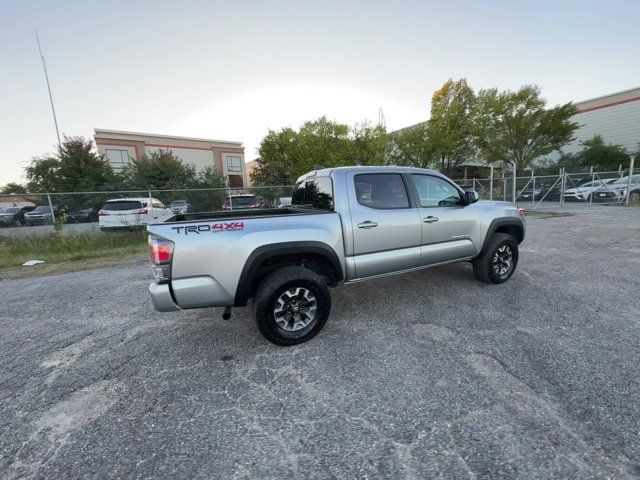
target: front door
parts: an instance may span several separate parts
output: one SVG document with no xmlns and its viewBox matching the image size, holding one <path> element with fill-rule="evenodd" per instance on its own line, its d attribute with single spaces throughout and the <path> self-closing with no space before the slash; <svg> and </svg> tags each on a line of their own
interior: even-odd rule
<svg viewBox="0 0 640 480">
<path fill-rule="evenodd" d="M 403 176 L 396 173 L 348 173 L 347 180 L 349 196 L 356 201 L 350 201 L 351 217 L 353 232 L 353 246 L 355 270 L 355 278 L 360 278 L 378 275 L 419 267 L 421 247 L 421 224 L 418 211 L 410 200 L 409 189 Z"/>
<path fill-rule="evenodd" d="M 477 238 L 479 225 L 477 214 L 472 206 L 466 206 L 463 200 L 461 192 L 451 183 L 443 178 L 434 175 L 422 174 L 412 174 L 411 177 L 417 196 L 419 214 L 422 226 L 421 254 L 420 265 L 425 266 L 472 257 L 478 253 L 472 239 Z"/>
</svg>

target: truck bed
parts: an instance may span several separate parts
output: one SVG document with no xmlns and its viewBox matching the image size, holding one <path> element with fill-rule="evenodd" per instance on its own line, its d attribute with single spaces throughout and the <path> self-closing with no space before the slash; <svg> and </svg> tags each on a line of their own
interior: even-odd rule
<svg viewBox="0 0 640 480">
<path fill-rule="evenodd" d="M 336 212 L 313 209 L 289 207 L 284 208 L 262 209 L 256 209 L 238 210 L 180 214 L 171 217 L 164 222 L 164 224 L 171 223 L 194 222 L 224 220 L 232 220 L 287 216 L 296 215 L 308 215 L 331 214 Z"/>
</svg>

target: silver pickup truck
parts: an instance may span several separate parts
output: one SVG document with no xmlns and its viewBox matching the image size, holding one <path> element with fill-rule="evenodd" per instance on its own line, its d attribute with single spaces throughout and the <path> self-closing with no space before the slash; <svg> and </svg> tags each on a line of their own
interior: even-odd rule
<svg viewBox="0 0 640 480">
<path fill-rule="evenodd" d="M 309 340 L 321 330 L 329 317 L 331 306 L 329 287 L 455 262 L 471 262 L 476 276 L 482 281 L 495 284 L 507 281 L 514 272 L 518 261 L 518 246 L 525 237 L 524 212 L 505 202 L 478 201 L 477 192 L 464 191 L 448 178 L 432 170 L 403 167 L 343 167 L 313 171 L 299 178 L 294 188 L 291 207 L 179 215 L 163 223 L 148 226 L 151 260 L 155 278 L 149 289 L 154 306 L 159 311 L 226 306 L 223 318 L 230 319 L 231 307 L 245 307 L 251 298 L 253 310 L 260 331 L 270 341 L 279 345 L 293 345 Z"/>
</svg>

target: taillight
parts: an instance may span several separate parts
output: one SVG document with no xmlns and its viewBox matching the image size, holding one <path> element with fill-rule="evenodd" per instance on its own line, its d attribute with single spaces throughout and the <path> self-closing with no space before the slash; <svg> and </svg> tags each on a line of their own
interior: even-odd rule
<svg viewBox="0 0 640 480">
<path fill-rule="evenodd" d="M 148 214 L 148 210 L 146 209 L 142 209 L 134 211 L 133 210 L 132 214 L 140 215 L 144 215 Z"/>
<path fill-rule="evenodd" d="M 168 281 L 171 276 L 171 264 L 174 246 L 174 243 L 168 240 L 156 237 L 149 236 L 150 258 L 154 275 L 157 281 L 160 282 Z"/>
<path fill-rule="evenodd" d="M 100 216 L 108 216 L 109 214 L 109 212 L 102 210 L 100 210 L 98 214 Z"/>
<path fill-rule="evenodd" d="M 222 206 L 222 210 L 231 210 L 231 207 L 225 204 L 225 205 Z"/>
<path fill-rule="evenodd" d="M 260 208 L 260 205 L 259 204 L 255 204 L 251 206 L 252 209 L 259 208 Z"/>
</svg>

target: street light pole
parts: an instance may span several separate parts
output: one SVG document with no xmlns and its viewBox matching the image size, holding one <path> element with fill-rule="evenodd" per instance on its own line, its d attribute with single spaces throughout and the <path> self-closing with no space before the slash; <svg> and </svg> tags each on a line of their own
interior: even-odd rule
<svg viewBox="0 0 640 480">
<path fill-rule="evenodd" d="M 35 28 L 35 33 L 39 52 L 42 62 L 50 101 L 54 122 L 58 143 L 58 147 L 61 148 L 61 143 L 59 129 L 55 109 L 51 91 L 47 69 L 45 59 L 43 55 L 41 47 L 38 32 Z"/>
</svg>

